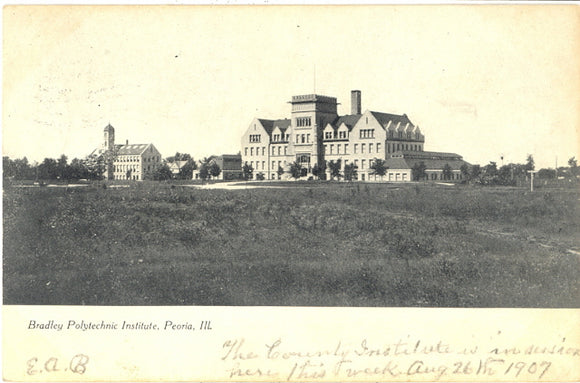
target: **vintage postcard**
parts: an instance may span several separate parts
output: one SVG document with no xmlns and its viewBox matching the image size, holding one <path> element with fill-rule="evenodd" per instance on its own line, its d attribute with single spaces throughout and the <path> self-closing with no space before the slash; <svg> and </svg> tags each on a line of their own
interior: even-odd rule
<svg viewBox="0 0 580 383">
<path fill-rule="evenodd" d="M 13 5 L 2 8 L 2 229 L 3 237 L 2 375 L 8 381 L 580 381 L 580 137 L 580 10 L 577 3 L 557 4 L 301 6 Z"/>
</svg>

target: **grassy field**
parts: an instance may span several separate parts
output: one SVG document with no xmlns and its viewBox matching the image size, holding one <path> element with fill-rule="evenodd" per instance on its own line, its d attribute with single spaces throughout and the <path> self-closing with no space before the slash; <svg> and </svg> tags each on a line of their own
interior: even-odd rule
<svg viewBox="0 0 580 383">
<path fill-rule="evenodd" d="M 6 187 L 3 192 L 4 253 L 4 304 L 167 305 L 263 305 L 494 307 L 580 307 L 580 256 L 572 251 L 580 252 L 580 193 L 576 190 L 538 190 L 532 193 L 521 189 L 412 184 L 314 183 L 291 187 L 238 190 L 204 190 L 176 184 L 135 183 L 123 188 L 104 188 L 99 183 L 81 188 L 28 188 Z"/>
</svg>

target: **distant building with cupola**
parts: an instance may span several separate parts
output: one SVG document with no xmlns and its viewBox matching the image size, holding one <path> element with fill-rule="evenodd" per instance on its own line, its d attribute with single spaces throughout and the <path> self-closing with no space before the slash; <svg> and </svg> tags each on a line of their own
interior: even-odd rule
<svg viewBox="0 0 580 383">
<path fill-rule="evenodd" d="M 108 180 L 144 180 L 153 174 L 162 164 L 162 158 L 161 153 L 157 150 L 153 144 L 129 144 L 128 139 L 124 144 L 115 144 L 115 130 L 113 126 L 109 124 L 104 129 L 104 137 L 102 146 L 94 150 L 90 155 L 102 156 L 105 163 L 105 167 L 104 178 Z"/>
<path fill-rule="evenodd" d="M 460 169 L 463 164 L 467 164 L 460 155 L 452 153 L 424 152 L 425 137 L 418 125 L 413 124 L 406 114 L 401 115 L 367 110 L 362 112 L 361 90 L 352 90 L 351 95 L 351 114 L 341 116 L 337 114 L 337 98 L 313 94 L 293 96 L 291 100 L 291 118 L 275 119 L 255 118 L 242 137 L 241 144 L 242 163 L 250 165 L 253 169 L 253 175 L 263 173 L 266 179 L 281 179 L 290 177 L 288 171 L 291 163 L 296 162 L 304 169 L 305 177 L 309 178 L 315 165 L 322 166 L 330 161 L 340 161 L 342 171 L 347 164 L 354 164 L 357 169 L 356 178 L 363 181 L 411 181 L 413 164 L 423 161 L 425 167 L 425 175 L 431 180 L 460 180 L 462 176 Z M 388 170 L 382 178 L 374 173 L 370 166 L 378 159 L 384 160 Z M 451 175 L 443 176 L 443 168 L 451 169 Z M 331 175 L 327 166 L 327 178 Z"/>
</svg>

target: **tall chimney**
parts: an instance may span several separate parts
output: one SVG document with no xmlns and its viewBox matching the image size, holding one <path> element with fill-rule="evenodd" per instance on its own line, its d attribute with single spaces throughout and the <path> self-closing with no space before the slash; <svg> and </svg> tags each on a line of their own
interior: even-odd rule
<svg viewBox="0 0 580 383">
<path fill-rule="evenodd" d="M 361 91 L 359 90 L 352 90 L 351 93 L 351 114 L 353 115 L 357 115 L 361 114 Z"/>
</svg>

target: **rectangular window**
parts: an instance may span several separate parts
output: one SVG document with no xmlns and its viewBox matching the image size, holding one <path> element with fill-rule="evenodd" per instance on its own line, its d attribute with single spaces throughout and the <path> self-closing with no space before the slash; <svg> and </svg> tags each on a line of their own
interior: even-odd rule
<svg viewBox="0 0 580 383">
<path fill-rule="evenodd" d="M 275 148 L 273 145 L 272 148 L 271 154 L 274 155 L 275 153 Z"/>
<path fill-rule="evenodd" d="M 325 139 L 332 139 L 332 132 L 325 132 Z"/>
<path fill-rule="evenodd" d="M 337 154 L 340 154 L 341 150 L 341 144 L 337 144 Z"/>
<path fill-rule="evenodd" d="M 355 159 L 354 162 L 355 167 L 358 167 L 358 160 Z"/>
<path fill-rule="evenodd" d="M 278 155 L 281 155 L 281 146 L 279 146 L 278 149 Z"/>
<path fill-rule="evenodd" d="M 362 159 L 364 160 L 361 160 L 361 169 L 364 169 L 362 170 L 366 169 L 366 160 Z"/>
<path fill-rule="evenodd" d="M 344 131 L 340 131 L 339 134 L 339 138 L 342 139 L 346 138 L 346 132 Z"/>
<path fill-rule="evenodd" d="M 284 149 L 284 155 L 288 154 L 287 153 L 287 146 L 285 146 Z"/>
<path fill-rule="evenodd" d="M 257 134 L 259 135 L 251 135 L 249 136 L 250 140 L 250 142 L 255 143 L 256 143 L 260 142 L 261 138 L 261 135 Z"/>
<path fill-rule="evenodd" d="M 328 152 L 328 145 L 324 145 L 324 154 L 327 154 Z"/>
<path fill-rule="evenodd" d="M 364 144 L 361 144 L 361 153 L 365 153 L 365 150 L 366 144 L 362 143 Z"/>
<path fill-rule="evenodd" d="M 330 154 L 333 154 L 334 145 L 332 143 L 330 146 Z"/>
<path fill-rule="evenodd" d="M 373 144 L 371 143 L 369 143 L 369 153 L 373 153 Z"/>
<path fill-rule="evenodd" d="M 345 144 L 344 147 L 344 154 L 348 154 L 348 144 Z"/>
<path fill-rule="evenodd" d="M 307 138 L 306 142 L 309 143 L 310 141 L 310 134 L 307 134 Z"/>
<path fill-rule="evenodd" d="M 245 154 L 243 155 L 248 156 L 248 148 L 247 147 L 243 148 L 245 149 L 244 152 Z"/>
<path fill-rule="evenodd" d="M 381 149 L 381 144 L 379 143 L 376 144 L 376 149 L 377 153 L 380 153 Z"/>
<path fill-rule="evenodd" d="M 254 147 L 251 147 L 250 150 L 250 155 L 253 156 L 254 154 Z"/>
<path fill-rule="evenodd" d="M 265 170 L 266 169 L 265 165 L 265 161 L 262 161 L 262 169 Z"/>
<path fill-rule="evenodd" d="M 272 169 L 276 168 L 275 167 L 275 161 L 272 161 Z"/>
<path fill-rule="evenodd" d="M 358 152 L 358 144 L 354 144 L 354 154 L 357 154 Z"/>
</svg>

